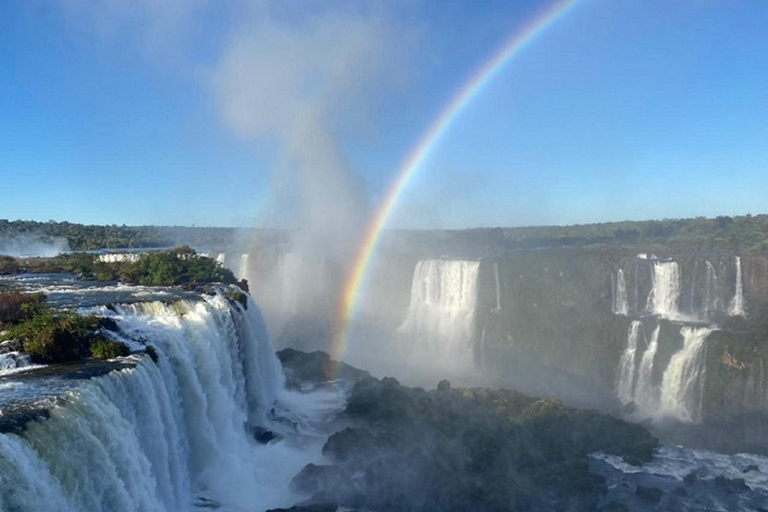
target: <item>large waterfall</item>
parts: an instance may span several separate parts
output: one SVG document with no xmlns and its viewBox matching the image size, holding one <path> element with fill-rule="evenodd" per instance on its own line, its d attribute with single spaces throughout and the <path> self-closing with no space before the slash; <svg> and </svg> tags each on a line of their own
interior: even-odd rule
<svg viewBox="0 0 768 512">
<path fill-rule="evenodd" d="M 471 369 L 473 363 L 478 276 L 480 261 L 452 260 L 425 260 L 417 263 L 413 276 L 410 302 L 405 320 L 398 329 L 398 337 L 406 355 L 415 363 L 433 368 L 462 370 Z"/>
<path fill-rule="evenodd" d="M 618 396 L 623 403 L 628 403 L 633 400 L 635 379 L 636 363 L 636 356 L 639 336 L 642 330 L 642 323 L 639 321 L 632 321 L 629 328 L 627 346 L 620 359 L 617 374 L 616 388 Z"/>
<path fill-rule="evenodd" d="M 614 314 L 623 315 L 628 315 L 629 309 L 625 277 L 622 269 L 619 269 L 616 276 L 613 288 L 613 310 Z"/>
<path fill-rule="evenodd" d="M 729 314 L 732 316 L 744 316 L 744 302 L 742 278 L 741 260 L 740 256 L 735 258 L 736 274 L 735 291 L 734 296 L 729 306 Z"/>
<path fill-rule="evenodd" d="M 653 372 L 656 354 L 658 347 L 660 328 L 658 324 L 653 331 L 650 342 L 648 342 L 640 363 L 637 380 L 634 393 L 634 400 L 640 409 L 647 412 L 654 410 L 657 404 L 658 398 L 658 390 L 653 381 Z"/>
<path fill-rule="evenodd" d="M 664 373 L 661 388 L 661 406 L 664 413 L 688 420 L 698 420 L 700 416 L 704 380 L 706 352 L 706 337 L 715 329 L 710 327 L 699 327 L 683 326 L 680 331 L 683 338 L 683 348 L 673 355 Z"/>
<path fill-rule="evenodd" d="M 259 487 L 259 467 L 269 462 L 259 450 L 267 450 L 253 441 L 246 426 L 265 425 L 282 392 L 282 375 L 257 306 L 249 299 L 247 310 L 217 295 L 196 301 L 182 301 L 169 305 L 157 302 L 98 309 L 99 314 L 111 316 L 120 327 L 114 336 L 134 347 L 151 344 L 159 356 L 156 364 L 148 357 L 135 357 L 136 366 L 78 383 L 53 406 L 48 420 L 30 422 L 22 434 L 0 434 L 0 511 L 94 512 L 101 511 L 191 512 L 195 507 L 220 505 L 222 510 L 243 510 L 243 503 L 251 507 L 274 505 L 263 498 L 270 493 Z"/>
<path fill-rule="evenodd" d="M 673 261 L 654 261 L 652 269 L 652 289 L 649 295 L 647 303 L 647 311 L 653 314 L 665 318 L 674 319 L 679 318 L 678 302 L 680 294 L 680 280 L 678 263 Z"/>
</svg>

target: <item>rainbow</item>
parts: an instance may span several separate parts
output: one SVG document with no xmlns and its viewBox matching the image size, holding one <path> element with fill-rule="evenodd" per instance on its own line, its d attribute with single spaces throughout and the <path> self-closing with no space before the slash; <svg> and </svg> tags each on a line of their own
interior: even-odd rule
<svg viewBox="0 0 768 512">
<path fill-rule="evenodd" d="M 419 169 L 459 114 L 499 72 L 503 67 L 570 10 L 580 0 L 566 0 L 557 2 L 521 29 L 514 32 L 491 58 L 482 65 L 453 97 L 446 107 L 432 123 L 402 164 L 371 221 L 348 274 L 339 301 L 330 351 L 333 359 L 340 360 L 345 350 L 348 330 L 359 292 L 381 233 L 393 211 L 399 197 L 413 175 Z"/>
</svg>

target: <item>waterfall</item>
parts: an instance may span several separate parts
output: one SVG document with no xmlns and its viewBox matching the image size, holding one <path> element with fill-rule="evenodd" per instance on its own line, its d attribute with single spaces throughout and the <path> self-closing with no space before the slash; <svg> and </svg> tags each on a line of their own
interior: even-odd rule
<svg viewBox="0 0 768 512">
<path fill-rule="evenodd" d="M 657 325 L 654 330 L 651 336 L 651 340 L 643 354 L 640 364 L 637 382 L 634 394 L 634 400 L 643 411 L 652 411 L 656 405 L 658 399 L 657 395 L 658 391 L 653 381 L 653 371 L 655 358 L 658 347 L 658 343 L 660 331 L 660 325 Z"/>
<path fill-rule="evenodd" d="M 216 258 L 216 260 L 222 267 L 225 266 L 226 258 L 226 253 L 222 252 L 223 253 L 218 254 Z"/>
<path fill-rule="evenodd" d="M 410 357 L 417 363 L 444 369 L 448 368 L 469 369 L 472 365 L 479 262 L 459 260 L 424 260 L 417 263 L 413 276 L 410 303 L 404 321 L 396 332 L 406 356 Z"/>
<path fill-rule="evenodd" d="M 744 302 L 742 276 L 741 260 L 738 256 L 735 258 L 736 274 L 735 294 L 730 303 L 728 312 L 730 316 L 744 316 Z"/>
<path fill-rule="evenodd" d="M 616 276 L 613 298 L 613 313 L 619 315 L 628 315 L 629 310 L 626 286 L 623 270 L 619 269 Z"/>
<path fill-rule="evenodd" d="M 720 289 L 717 272 L 714 266 L 708 259 L 705 264 L 707 269 L 706 276 L 705 301 L 705 318 L 709 317 L 710 313 L 717 311 L 720 307 L 721 303 L 719 295 Z"/>
<path fill-rule="evenodd" d="M 237 279 L 245 279 L 251 282 L 250 280 L 249 253 L 245 253 L 241 255 L 240 264 L 237 274 Z"/>
<path fill-rule="evenodd" d="M 679 318 L 678 303 L 680 292 L 680 285 L 679 268 L 677 262 L 671 261 L 654 261 L 652 269 L 652 289 L 649 295 L 647 305 L 647 311 L 662 318 L 675 319 Z"/>
<path fill-rule="evenodd" d="M 500 282 L 499 275 L 498 262 L 494 262 L 494 274 L 495 282 L 496 302 L 496 306 L 495 311 L 501 311 L 501 295 Z"/>
<path fill-rule="evenodd" d="M 635 381 L 636 361 L 636 356 L 638 340 L 642 325 L 641 321 L 632 321 L 629 328 L 627 346 L 621 357 L 618 368 L 616 382 L 616 391 L 619 398 L 624 404 L 633 401 L 633 393 Z"/>
<path fill-rule="evenodd" d="M 681 419 L 694 421 L 700 418 L 706 360 L 706 337 L 716 329 L 709 327 L 696 327 L 686 326 L 681 328 L 684 343 L 682 349 L 673 355 L 663 375 L 661 390 L 661 406 L 664 413 Z"/>
<path fill-rule="evenodd" d="M 103 511 L 193 512 L 196 500 L 210 498 L 227 510 L 248 494 L 250 500 L 256 499 L 254 465 L 259 459 L 257 446 L 244 426 L 264 421 L 280 392 L 283 378 L 256 304 L 249 300 L 247 310 L 217 295 L 197 301 L 184 301 L 168 305 L 157 302 L 102 308 L 97 312 L 115 319 L 120 329 L 113 336 L 133 346 L 150 343 L 159 355 L 157 364 L 146 357 L 133 357 L 136 366 L 85 381 L 80 381 L 51 408 L 49 420 L 29 422 L 23 434 L 0 434 L 0 511 L 30 511 L 73 512 Z"/>
</svg>

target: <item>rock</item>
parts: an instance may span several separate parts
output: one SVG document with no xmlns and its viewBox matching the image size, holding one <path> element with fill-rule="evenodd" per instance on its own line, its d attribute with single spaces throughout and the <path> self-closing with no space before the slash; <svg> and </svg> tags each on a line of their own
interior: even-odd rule
<svg viewBox="0 0 768 512">
<path fill-rule="evenodd" d="M 249 429 L 251 435 L 258 443 L 263 444 L 267 444 L 274 440 L 281 438 L 277 434 L 260 426 L 254 426 Z"/>
<path fill-rule="evenodd" d="M 154 363 L 158 363 L 159 357 L 157 350 L 154 346 L 150 345 L 146 345 L 145 350 L 145 352 L 150 358 Z"/>
<path fill-rule="evenodd" d="M 356 381 L 370 377 L 370 373 L 353 367 L 342 362 L 333 361 L 327 353 L 320 351 L 310 353 L 289 348 L 276 352 L 286 375 L 286 386 L 293 389 L 301 389 L 302 385 L 326 382 L 332 378 L 337 378 Z"/>
<path fill-rule="evenodd" d="M 598 509 L 598 512 L 630 512 L 630 509 L 625 505 L 616 501 L 612 501 Z"/>
<path fill-rule="evenodd" d="M 749 464 L 743 471 L 743 473 L 747 473 L 752 471 L 760 473 L 760 470 L 758 466 L 754 464 Z"/>
<path fill-rule="evenodd" d="M 622 409 L 622 414 L 629 415 L 636 413 L 638 408 L 636 402 L 632 401 L 623 406 Z"/>
<path fill-rule="evenodd" d="M 683 479 L 683 480 L 687 485 L 691 485 L 695 483 L 698 479 L 698 476 L 694 473 L 696 472 L 691 472 L 686 475 Z"/>
<path fill-rule="evenodd" d="M 381 444 L 373 434 L 368 429 L 348 427 L 343 430 L 332 435 L 324 445 L 322 451 L 323 455 L 328 457 L 335 461 L 342 462 L 347 462 L 357 458 L 367 458 L 367 454 L 379 449 Z"/>
<path fill-rule="evenodd" d="M 270 509 L 265 512 L 336 512 L 339 508 L 337 504 L 301 504 L 303 505 L 298 505 L 285 509 Z M 351 510 L 345 509 L 349 512 L 356 512 Z"/>
<path fill-rule="evenodd" d="M 310 463 L 301 470 L 291 481 L 291 486 L 295 491 L 308 494 L 316 494 L 322 491 L 333 490 L 337 492 L 345 490 L 348 486 L 349 480 L 349 475 L 340 467 L 336 465 L 316 465 Z"/>
<path fill-rule="evenodd" d="M 638 485 L 636 489 L 635 494 L 641 498 L 652 503 L 658 503 L 661 499 L 663 495 L 662 490 L 654 487 L 650 487 L 646 486 Z"/>
<path fill-rule="evenodd" d="M 736 478 L 732 479 L 728 478 L 723 475 L 718 475 L 714 480 L 717 486 L 725 489 L 730 492 L 735 492 L 746 491 L 750 489 L 746 484 L 744 478 Z"/>
</svg>

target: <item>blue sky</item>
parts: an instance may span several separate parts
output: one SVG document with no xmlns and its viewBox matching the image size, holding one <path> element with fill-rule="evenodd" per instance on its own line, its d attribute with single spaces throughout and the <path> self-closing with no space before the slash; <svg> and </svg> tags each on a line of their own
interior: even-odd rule
<svg viewBox="0 0 768 512">
<path fill-rule="evenodd" d="M 212 86 L 236 39 L 244 34 L 265 42 L 259 32 L 276 28 L 299 36 L 332 19 L 353 20 L 382 38 L 371 50 L 367 79 L 309 93 L 310 98 L 325 97 L 323 124 L 362 185 L 355 190 L 371 209 L 413 144 L 458 88 L 509 34 L 551 3 L 544 1 L 508 2 L 360 2 L 353 13 L 341 2 L 307 2 L 256 9 L 238 2 L 168 2 L 169 10 L 138 1 L 135 12 L 120 8 L 95 10 L 90 2 L 56 3 L 13 0 L 0 3 L 0 218 L 68 221 L 91 223 L 246 226 L 280 223 L 274 189 L 283 160 L 286 134 L 277 122 L 243 130 L 222 112 L 221 95 Z M 391 226 L 424 228 L 584 223 L 617 220 L 765 213 L 768 191 L 768 7 L 762 2 L 583 0 L 503 69 L 459 117 L 402 196 Z M 291 59 L 290 52 L 265 63 L 275 67 Z"/>
</svg>

